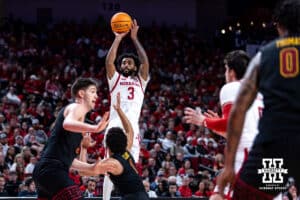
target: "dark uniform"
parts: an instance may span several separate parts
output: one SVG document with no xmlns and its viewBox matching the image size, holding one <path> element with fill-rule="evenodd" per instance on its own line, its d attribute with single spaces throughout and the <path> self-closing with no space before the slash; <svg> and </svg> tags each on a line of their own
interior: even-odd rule
<svg viewBox="0 0 300 200">
<path fill-rule="evenodd" d="M 273 196 L 284 190 L 285 185 L 289 177 L 295 178 L 299 191 L 300 175 L 300 163 L 298 159 L 300 152 L 300 85 L 299 66 L 300 37 L 286 37 L 274 41 L 262 48 L 259 73 L 259 91 L 263 94 L 264 102 L 264 108 L 262 117 L 259 123 L 259 133 L 256 138 L 248 158 L 241 171 L 240 178 L 235 186 L 234 199 L 246 199 L 246 195 L 253 196 L 259 193 L 267 199 L 272 199 Z"/>
<path fill-rule="evenodd" d="M 123 173 L 119 175 L 116 175 L 110 174 L 110 178 L 113 183 L 117 188 L 120 193 L 122 198 L 120 199 L 125 200 L 148 200 L 149 198 L 147 193 L 146 192 L 141 179 L 139 176 L 137 171 L 135 167 L 134 161 L 130 153 L 126 151 L 123 155 L 117 154 L 113 154 L 111 157 L 119 161 L 123 167 Z"/>
<path fill-rule="evenodd" d="M 46 146 L 45 147 L 42 153 L 41 158 L 36 165 L 33 173 L 33 177 L 35 182 L 37 186 L 38 196 L 41 199 L 64 199 L 68 200 L 73 199 L 82 199 L 82 194 L 78 187 L 69 176 L 69 170 L 72 163 L 74 159 L 80 152 L 80 145 L 82 138 L 82 133 L 74 133 L 67 131 L 63 128 L 64 114 L 64 107 L 59 113 L 56 120 L 55 125 L 52 130 Z"/>
</svg>

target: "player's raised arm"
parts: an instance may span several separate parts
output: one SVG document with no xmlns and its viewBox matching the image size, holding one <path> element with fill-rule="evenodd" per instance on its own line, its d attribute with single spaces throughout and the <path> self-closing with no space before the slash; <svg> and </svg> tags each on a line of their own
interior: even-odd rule
<svg viewBox="0 0 300 200">
<path fill-rule="evenodd" d="M 111 79 L 113 76 L 116 70 L 116 67 L 114 63 L 116 58 L 118 48 L 122 39 L 123 39 L 128 32 L 122 33 L 118 33 L 114 32 L 115 36 L 115 38 L 112 45 L 107 54 L 105 64 L 106 68 L 106 72 L 109 79 Z"/>
<path fill-rule="evenodd" d="M 139 72 L 141 76 L 144 80 L 146 80 L 148 79 L 149 71 L 149 61 L 145 50 L 139 40 L 137 36 L 137 34 L 139 27 L 137 23 L 136 19 L 134 19 L 131 28 L 131 37 L 134 44 L 136 48 L 137 52 L 140 62 L 140 67 Z"/>
<path fill-rule="evenodd" d="M 132 146 L 133 142 L 133 138 L 134 134 L 132 126 L 130 122 L 125 114 L 122 110 L 120 106 L 120 93 L 118 93 L 117 96 L 117 102 L 114 106 L 113 104 L 115 110 L 116 110 L 121 120 L 123 126 L 125 130 L 125 133 L 127 137 L 127 150 L 130 150 Z"/>
</svg>

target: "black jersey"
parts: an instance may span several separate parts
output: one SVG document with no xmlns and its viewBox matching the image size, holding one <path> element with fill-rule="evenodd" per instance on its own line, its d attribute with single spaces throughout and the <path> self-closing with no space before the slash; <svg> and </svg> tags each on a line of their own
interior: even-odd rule
<svg viewBox="0 0 300 200">
<path fill-rule="evenodd" d="M 41 159 L 45 158 L 48 159 L 54 159 L 60 161 L 69 169 L 74 159 L 80 152 L 80 145 L 82 138 L 82 134 L 80 133 L 75 133 L 68 131 L 63 128 L 64 114 L 65 107 L 64 109 L 63 107 L 59 113 L 56 119 L 55 124 L 52 130 L 51 129 L 51 134 L 48 140 L 47 144 L 43 150 Z"/>
<path fill-rule="evenodd" d="M 119 161 L 123 167 L 123 173 L 119 175 L 116 175 L 110 174 L 110 178 L 113 183 L 118 189 L 120 192 L 122 196 L 124 196 L 128 194 L 140 192 L 145 192 L 145 190 L 141 179 L 135 167 L 134 160 L 129 152 L 126 152 L 121 155 L 119 154 L 113 154 L 112 157 L 113 158 Z"/>
<path fill-rule="evenodd" d="M 300 133 L 300 88 L 299 63 L 300 37 L 286 37 L 275 40 L 261 49 L 261 59 L 259 73 L 260 78 L 259 87 L 260 92 L 263 94 L 264 102 L 264 109 L 262 117 L 259 124 L 259 129 L 260 133 L 276 136 L 289 133 Z"/>
</svg>

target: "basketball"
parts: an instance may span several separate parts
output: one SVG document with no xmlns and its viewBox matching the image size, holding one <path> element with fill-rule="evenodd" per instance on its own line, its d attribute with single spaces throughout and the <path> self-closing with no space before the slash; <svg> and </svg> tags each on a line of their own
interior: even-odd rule
<svg viewBox="0 0 300 200">
<path fill-rule="evenodd" d="M 131 16 L 124 12 L 119 12 L 115 14 L 114 14 L 111 19 L 111 27 L 113 32 L 121 33 L 126 32 L 130 30 L 132 21 Z"/>
</svg>

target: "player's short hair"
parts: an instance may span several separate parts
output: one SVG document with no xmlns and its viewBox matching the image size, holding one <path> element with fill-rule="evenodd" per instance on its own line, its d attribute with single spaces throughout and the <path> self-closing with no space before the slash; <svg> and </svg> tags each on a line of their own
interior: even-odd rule
<svg viewBox="0 0 300 200">
<path fill-rule="evenodd" d="M 84 90 L 88 88 L 88 87 L 93 85 L 97 87 L 98 84 L 97 84 L 96 80 L 95 80 L 91 78 L 78 78 L 73 84 L 71 88 L 71 93 L 73 98 L 75 98 L 77 95 L 79 90 Z"/>
<path fill-rule="evenodd" d="M 107 146 L 111 151 L 113 153 L 119 153 L 121 154 L 125 152 L 127 147 L 127 137 L 122 129 L 118 127 L 113 127 L 109 129 L 107 134 L 106 137 L 106 141 L 105 141 Z"/>
<path fill-rule="evenodd" d="M 299 34 L 300 32 L 300 1 L 298 0 L 284 0 L 279 3 L 276 8 L 273 17 L 275 22 L 276 22 L 281 26 L 288 30 L 289 34 Z"/>
<path fill-rule="evenodd" d="M 226 54 L 225 58 L 224 59 L 224 63 L 227 64 L 229 69 L 233 69 L 236 75 L 236 78 L 239 80 L 243 77 L 245 73 L 250 60 L 250 58 L 245 51 L 241 50 L 235 50 Z"/>
<path fill-rule="evenodd" d="M 136 67 L 137 68 L 135 76 L 136 74 L 137 76 L 140 66 L 140 61 L 139 59 L 135 54 L 131 53 L 124 53 L 120 55 L 117 60 L 117 70 L 121 73 L 122 73 L 121 66 L 122 60 L 125 58 L 132 58 L 134 60 L 134 64 Z"/>
</svg>

